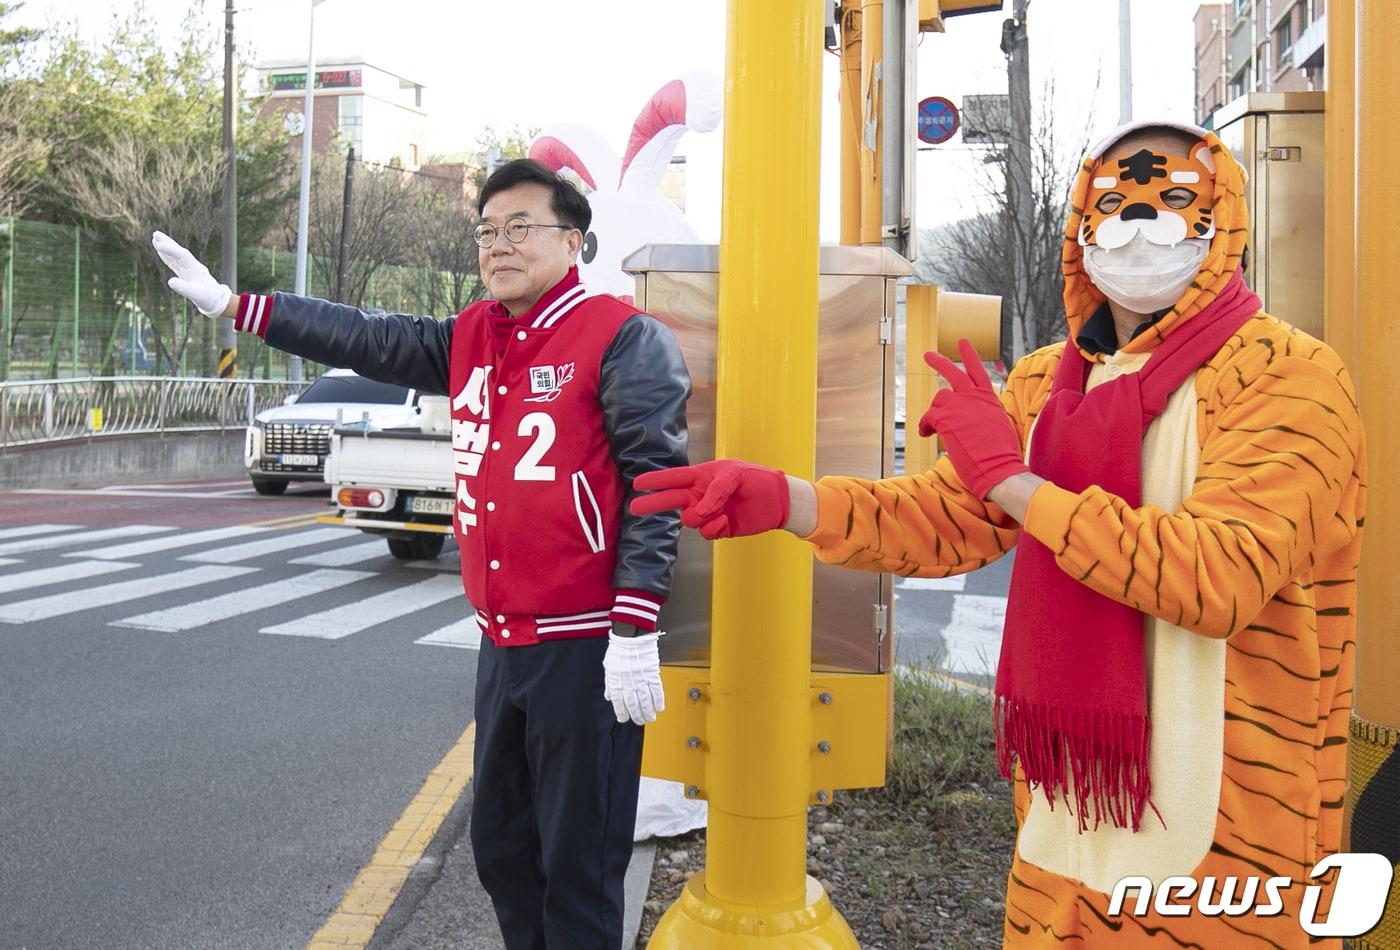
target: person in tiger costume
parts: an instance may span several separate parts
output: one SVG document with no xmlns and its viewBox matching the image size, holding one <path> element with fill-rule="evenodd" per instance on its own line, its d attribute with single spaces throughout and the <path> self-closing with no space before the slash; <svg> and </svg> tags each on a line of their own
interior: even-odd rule
<svg viewBox="0 0 1400 950">
<path fill-rule="evenodd" d="M 1194 126 L 1141 122 L 1118 129 L 1084 158 L 1073 192 L 1062 253 L 1069 338 L 1018 360 L 999 395 L 966 340 L 963 370 L 937 353 L 925 356 L 947 381 L 920 422 L 920 435 L 940 434 L 946 452 L 930 471 L 875 481 L 831 476 L 812 483 L 743 461 L 723 460 L 639 476 L 635 512 L 680 508 L 683 522 L 712 540 L 783 528 L 806 540 L 824 562 L 906 576 L 942 577 L 974 570 L 1016 549 L 995 693 L 998 757 L 1013 786 L 1019 833 L 1005 897 L 1004 947 L 1287 948 L 1341 943 L 1309 936 L 1302 928 L 1302 896 L 1316 861 L 1340 848 L 1353 674 L 1357 567 L 1364 515 L 1364 442 L 1352 381 L 1333 349 L 1265 312 L 1241 278 L 1247 231 L 1243 170 L 1214 134 Z M 1111 915 L 1114 885 L 1130 876 L 1188 879 L 1135 914 L 1137 890 Z M 1264 882 L 1277 876 L 1293 880 L 1274 908 Z M 1196 903 L 1232 906 L 1229 914 L 1203 915 Z"/>
</svg>

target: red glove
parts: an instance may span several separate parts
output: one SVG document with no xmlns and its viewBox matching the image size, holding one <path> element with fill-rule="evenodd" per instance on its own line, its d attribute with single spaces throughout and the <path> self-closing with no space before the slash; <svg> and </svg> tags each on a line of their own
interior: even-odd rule
<svg viewBox="0 0 1400 950">
<path fill-rule="evenodd" d="M 926 438 L 936 433 L 941 436 L 948 455 L 959 476 L 971 492 L 983 501 L 994 487 L 1009 477 L 1029 470 L 1024 461 L 1018 434 L 993 388 L 975 349 L 967 339 L 959 340 L 959 349 L 966 372 L 959 370 L 951 360 L 936 352 L 924 353 L 925 362 L 949 382 L 951 389 L 939 390 L 919 424 L 919 434 Z"/>
<path fill-rule="evenodd" d="M 708 540 L 757 534 L 782 527 L 789 518 L 789 491 L 784 472 L 737 460 L 721 459 L 705 463 L 642 474 L 633 481 L 635 490 L 655 493 L 634 498 L 630 505 L 632 514 L 641 515 L 680 508 L 682 524 L 697 529 Z"/>
</svg>

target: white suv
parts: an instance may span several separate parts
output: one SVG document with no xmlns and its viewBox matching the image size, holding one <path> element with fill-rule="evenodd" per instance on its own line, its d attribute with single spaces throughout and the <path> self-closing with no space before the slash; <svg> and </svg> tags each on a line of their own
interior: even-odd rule
<svg viewBox="0 0 1400 950">
<path fill-rule="evenodd" d="M 332 369 L 282 406 L 260 412 L 246 432 L 244 462 L 256 492 L 266 495 L 282 495 L 290 481 L 321 481 L 330 446 L 330 433 L 338 421 L 351 422 L 367 419 L 375 428 L 417 425 L 415 405 L 418 394 L 416 390 L 371 380 L 344 369 Z"/>
</svg>

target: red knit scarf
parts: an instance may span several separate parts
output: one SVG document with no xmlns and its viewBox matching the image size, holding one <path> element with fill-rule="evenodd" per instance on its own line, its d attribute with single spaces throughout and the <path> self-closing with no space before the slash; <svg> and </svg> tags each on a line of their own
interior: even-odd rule
<svg viewBox="0 0 1400 950">
<path fill-rule="evenodd" d="M 1071 799 L 1081 832 L 1105 819 L 1137 831 L 1151 795 L 1143 612 L 1098 593 L 1061 570 L 1051 549 L 1022 531 L 1014 564 L 995 690 L 997 753 L 1002 775 L 1011 778 L 1013 754 L 1033 789 L 1041 785 L 1052 809 L 1058 793 Z M 1075 494 L 1095 484 L 1135 508 L 1141 506 L 1141 443 L 1148 424 L 1163 411 L 1170 395 L 1189 379 L 1260 309 L 1260 301 L 1236 273 L 1214 301 L 1170 333 L 1141 370 L 1107 381 L 1084 394 L 1090 364 L 1068 340 L 1049 397 L 1035 424 L 1028 464 L 1034 473 Z"/>
</svg>

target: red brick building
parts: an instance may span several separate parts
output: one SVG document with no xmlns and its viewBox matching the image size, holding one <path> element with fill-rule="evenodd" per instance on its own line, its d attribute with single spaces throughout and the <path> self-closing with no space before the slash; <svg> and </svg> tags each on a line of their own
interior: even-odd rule
<svg viewBox="0 0 1400 950">
<path fill-rule="evenodd" d="M 312 149 L 318 154 L 327 154 L 332 148 L 354 146 L 358 159 L 417 170 L 426 159 L 427 114 L 422 107 L 424 86 L 389 70 L 368 63 L 363 57 L 331 57 L 317 62 L 312 121 Z M 291 60 L 261 63 L 258 68 L 263 113 L 285 114 L 290 145 L 300 151 L 305 89 L 306 62 Z"/>
</svg>

